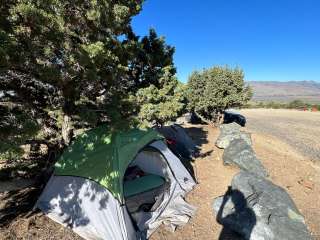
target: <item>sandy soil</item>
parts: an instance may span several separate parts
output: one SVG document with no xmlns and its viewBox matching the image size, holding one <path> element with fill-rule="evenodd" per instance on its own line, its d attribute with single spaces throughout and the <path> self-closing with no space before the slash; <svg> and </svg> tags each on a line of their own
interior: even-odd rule
<svg viewBox="0 0 320 240">
<path fill-rule="evenodd" d="M 319 165 L 309 160 L 283 141 L 271 136 L 252 133 L 254 148 L 258 157 L 269 172 L 270 176 L 269 178 L 276 184 L 284 188 L 290 195 L 293 199 L 301 213 L 305 216 L 305 220 L 312 234 L 316 239 L 320 239 L 320 169 Z"/>
<path fill-rule="evenodd" d="M 316 161 L 320 161 L 320 112 L 313 112 L 292 110 L 274 109 L 249 109 L 240 111 L 247 119 L 247 125 L 249 130 L 256 133 L 260 133 L 273 136 L 278 138 L 285 142 L 302 154 L 306 156 L 306 158 Z"/>
</svg>

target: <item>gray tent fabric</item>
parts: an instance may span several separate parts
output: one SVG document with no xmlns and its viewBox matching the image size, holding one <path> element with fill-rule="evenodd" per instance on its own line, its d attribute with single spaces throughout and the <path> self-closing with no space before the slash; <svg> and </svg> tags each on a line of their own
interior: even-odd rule
<svg viewBox="0 0 320 240">
<path fill-rule="evenodd" d="M 173 230 L 178 226 L 182 226 L 187 223 L 190 217 L 194 215 L 196 208 L 185 202 L 183 198 L 187 192 L 191 191 L 196 184 L 189 172 L 185 169 L 180 161 L 168 148 L 162 141 L 157 141 L 149 145 L 160 152 L 140 152 L 132 164 L 136 164 L 143 170 L 147 172 L 168 178 L 170 181 L 170 186 L 169 191 L 165 192 L 161 203 L 155 211 L 136 213 L 134 217 L 137 221 L 137 226 L 141 232 L 146 232 L 146 236 L 149 237 L 162 223 L 168 226 Z M 156 165 L 161 164 L 161 169 Z"/>
<path fill-rule="evenodd" d="M 184 128 L 177 124 L 175 124 L 168 126 L 164 126 L 160 128 L 156 129 L 167 139 L 172 139 L 176 141 L 177 143 L 178 144 L 182 146 L 187 150 L 189 155 L 192 156 L 197 150 L 196 144 L 193 141 L 190 137 L 186 132 Z M 185 157 L 187 156 L 182 156 Z"/>
<path fill-rule="evenodd" d="M 199 150 L 193 140 L 187 133 L 185 129 L 181 126 L 177 124 L 172 124 L 174 125 L 165 126 L 161 126 L 163 127 L 156 129 L 166 138 L 168 145 L 169 149 L 177 156 L 178 156 L 184 166 L 192 176 L 195 181 L 196 181 L 195 173 L 193 167 L 191 163 L 192 162 L 194 157 L 195 157 L 199 154 Z"/>
<path fill-rule="evenodd" d="M 107 189 L 95 182 L 81 177 L 67 176 L 52 176 L 44 190 L 36 205 L 41 210 L 50 218 L 66 227 L 70 227 L 75 232 L 83 238 L 92 240 L 101 239 L 133 240 L 136 239 L 136 233 L 131 222 L 125 222 L 124 219 L 129 217 L 126 209 L 121 207 L 119 203 Z"/>
<path fill-rule="evenodd" d="M 151 146 L 152 146 L 159 150 L 164 156 L 169 165 L 172 172 L 172 173 L 179 184 L 184 191 L 187 192 L 191 191 L 196 184 L 194 180 L 192 178 L 190 174 L 184 167 L 181 162 L 170 150 L 167 146 L 166 144 L 161 141 L 157 141 L 151 144 Z"/>
<path fill-rule="evenodd" d="M 133 162 L 137 164 L 147 172 L 164 176 L 169 180 L 170 186 L 168 190 L 164 192 L 162 201 L 157 208 L 149 212 L 139 212 L 135 217 L 138 230 L 135 229 L 133 220 L 125 205 L 121 206 L 119 201 L 104 187 L 98 183 L 82 177 L 66 176 L 59 176 L 53 175 L 47 184 L 43 192 L 37 202 L 36 207 L 43 211 L 48 217 L 64 226 L 72 228 L 72 230 L 85 239 L 94 240 L 98 239 L 133 240 L 146 239 L 162 224 L 170 226 L 172 230 L 187 223 L 190 218 L 195 212 L 196 208 L 185 202 L 184 198 L 187 193 L 192 190 L 196 183 L 178 158 L 172 153 L 164 142 L 160 140 L 148 145 L 157 150 L 157 154 L 146 155 L 144 151 L 138 154 Z"/>
</svg>

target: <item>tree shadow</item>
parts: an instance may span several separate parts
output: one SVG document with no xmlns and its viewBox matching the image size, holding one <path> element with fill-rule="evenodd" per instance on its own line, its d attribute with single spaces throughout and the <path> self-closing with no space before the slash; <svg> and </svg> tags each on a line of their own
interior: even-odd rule
<svg viewBox="0 0 320 240">
<path fill-rule="evenodd" d="M 257 220 L 254 212 L 251 208 L 251 203 L 249 204 L 243 193 L 237 190 L 234 190 L 229 186 L 227 191 L 223 197 L 221 205 L 217 214 L 216 218 L 219 223 L 223 225 L 223 227 L 218 240 L 239 239 L 250 239 L 250 237 Z"/>
<path fill-rule="evenodd" d="M 196 145 L 196 146 L 199 152 L 204 144 L 207 144 L 208 142 L 207 135 L 208 137 L 208 131 L 203 130 L 203 128 L 199 127 L 187 127 L 186 130 L 188 134 Z"/>
<path fill-rule="evenodd" d="M 106 174 L 106 170 L 111 164 L 112 159 L 107 159 L 107 156 L 104 157 L 103 166 L 97 167 L 93 164 L 97 164 L 92 157 L 94 150 L 102 152 L 100 141 L 106 141 L 106 134 L 85 134 L 81 137 L 77 138 L 71 146 L 64 151 L 64 157 L 61 168 L 64 169 L 75 170 L 81 168 L 88 173 L 87 177 L 95 183 L 89 185 L 85 185 L 85 178 L 82 178 L 82 181 L 70 181 L 54 187 L 58 190 L 53 191 L 49 199 L 54 199 L 54 204 L 58 205 L 62 212 L 66 213 L 64 223 L 70 227 L 82 225 L 86 225 L 89 223 L 86 219 L 86 213 L 82 211 L 81 206 L 83 198 L 88 198 L 93 202 L 96 196 L 103 193 L 104 190 L 102 186 L 97 187 L 98 183 Z M 22 217 L 27 215 L 31 216 L 37 211 L 33 209 L 43 189 L 46 185 L 52 173 L 46 168 L 45 174 L 31 175 L 35 181 L 34 188 L 26 188 L 7 192 L 0 194 L 1 205 L 0 212 L 0 226 L 5 226 L 9 224 L 19 217 Z M 21 165 L 8 168 L 2 174 L 3 179 L 12 178 L 12 171 L 21 170 Z M 101 196 L 99 203 L 100 209 L 106 208 L 108 200 L 107 196 Z M 43 163 L 36 166 L 40 173 L 45 167 Z M 48 201 L 45 206 L 48 210 L 53 207 Z M 76 154 L 76 161 L 73 160 L 72 154 Z M 116 176 L 118 174 L 109 174 L 109 177 Z M 79 195 L 82 190 L 82 200 Z M 66 172 L 70 175 L 73 175 L 72 172 Z M 108 147 L 108 142 L 103 145 Z M 93 173 L 98 171 L 95 177 Z M 108 180 L 113 183 L 113 179 Z M 101 132 L 108 132 L 103 130 Z"/>
<path fill-rule="evenodd" d="M 12 191 L 0 194 L 0 203 L 4 203 L 0 211 L 0 227 L 4 227 L 8 225 L 18 217 L 30 216 L 33 214 L 32 209 L 38 198 L 41 191 L 39 188 L 26 188 L 28 189 L 18 190 Z"/>
<path fill-rule="evenodd" d="M 109 197 L 104 188 L 97 183 L 93 182 L 81 177 L 62 176 L 55 179 L 51 179 L 49 183 L 50 189 L 45 189 L 42 196 L 39 201 L 38 205 L 43 212 L 50 213 L 54 209 L 55 213 L 59 214 L 63 223 L 72 228 L 80 226 L 85 226 L 90 223 L 90 219 L 87 215 L 88 211 L 87 202 L 97 202 L 91 206 L 91 211 L 98 210 L 102 210 L 107 208 Z M 98 208 L 93 208 L 98 205 Z"/>
</svg>

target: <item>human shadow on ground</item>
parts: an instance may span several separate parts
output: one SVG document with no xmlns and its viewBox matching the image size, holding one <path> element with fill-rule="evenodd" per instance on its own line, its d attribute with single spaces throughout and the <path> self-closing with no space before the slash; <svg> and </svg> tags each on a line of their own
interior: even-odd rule
<svg viewBox="0 0 320 240">
<path fill-rule="evenodd" d="M 233 190 L 230 186 L 224 196 L 216 218 L 219 223 L 223 225 L 223 228 L 219 236 L 219 240 L 239 239 L 250 239 L 251 234 L 253 229 L 256 224 L 256 217 L 254 211 L 250 207 L 246 199 L 243 194 L 237 190 Z"/>
</svg>

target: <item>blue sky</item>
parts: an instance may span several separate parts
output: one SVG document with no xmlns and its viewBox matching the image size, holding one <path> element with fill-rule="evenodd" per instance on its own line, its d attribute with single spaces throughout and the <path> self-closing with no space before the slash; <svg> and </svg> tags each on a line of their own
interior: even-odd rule
<svg viewBox="0 0 320 240">
<path fill-rule="evenodd" d="M 148 0 L 144 3 L 142 12 L 137 16 L 133 18 L 133 27 L 136 33 L 141 36 L 146 35 L 150 27 L 155 28 L 159 35 L 165 36 L 167 43 L 174 46 L 176 50 L 174 58 L 179 80 L 185 82 L 192 71 L 216 65 L 238 66 L 244 69 L 246 80 L 267 80 L 278 81 L 301 80 L 320 80 L 320 0 L 314 0 L 177 0 Z"/>
</svg>

